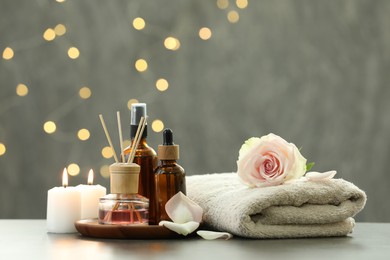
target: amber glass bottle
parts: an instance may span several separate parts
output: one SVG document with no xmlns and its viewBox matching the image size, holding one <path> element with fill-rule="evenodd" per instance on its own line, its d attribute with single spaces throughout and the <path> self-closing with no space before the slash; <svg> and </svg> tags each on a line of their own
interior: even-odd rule
<svg viewBox="0 0 390 260">
<path fill-rule="evenodd" d="M 138 193 L 143 196 L 149 199 L 149 225 L 159 224 L 156 221 L 156 210 L 155 187 L 154 170 L 157 164 L 157 159 L 156 152 L 147 143 L 147 125 L 146 125 L 142 136 L 136 151 L 134 159 L 134 163 L 138 164 L 141 167 L 139 177 L 139 182 Z M 131 148 L 141 117 L 146 117 L 146 104 L 142 103 L 137 103 L 132 105 L 131 112 L 131 125 L 130 134 L 132 142 L 129 147 L 124 150 L 124 154 L 128 156 L 131 152 Z"/>
<path fill-rule="evenodd" d="M 171 129 L 165 129 L 163 133 L 164 140 L 163 145 L 159 145 L 158 150 L 158 154 L 159 164 L 155 171 L 155 186 L 157 205 L 156 212 L 157 218 L 156 216 L 157 223 L 163 220 L 170 220 L 170 219 L 165 210 L 165 205 L 168 200 L 180 191 L 186 195 L 185 171 L 176 161 L 179 157 L 179 146 L 173 143 L 173 135 Z"/>
</svg>

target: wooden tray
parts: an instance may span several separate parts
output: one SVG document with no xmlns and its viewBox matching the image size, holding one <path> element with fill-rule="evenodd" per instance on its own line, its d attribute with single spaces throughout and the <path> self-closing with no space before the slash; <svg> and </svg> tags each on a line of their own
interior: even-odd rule
<svg viewBox="0 0 390 260">
<path fill-rule="evenodd" d="M 98 223 L 97 219 L 83 219 L 75 222 L 75 226 L 78 232 L 84 236 L 97 238 L 120 239 L 169 239 L 182 238 L 184 237 L 162 226 L 155 225 L 137 226 L 110 225 L 104 225 Z"/>
</svg>

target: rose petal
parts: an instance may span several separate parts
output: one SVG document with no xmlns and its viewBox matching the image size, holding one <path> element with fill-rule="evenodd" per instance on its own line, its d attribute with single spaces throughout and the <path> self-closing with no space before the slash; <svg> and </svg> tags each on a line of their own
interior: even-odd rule
<svg viewBox="0 0 390 260">
<path fill-rule="evenodd" d="M 322 172 L 324 173 L 317 172 L 311 171 L 313 172 L 307 172 L 305 176 L 310 181 L 318 181 L 331 179 L 336 175 L 337 171 L 333 170 L 332 171 Z"/>
<path fill-rule="evenodd" d="M 186 223 L 187 222 L 192 221 L 200 223 L 202 221 L 203 209 L 197 204 L 191 200 L 181 192 L 178 192 L 166 203 L 165 208 L 166 212 L 173 222 L 180 224 Z"/>
<path fill-rule="evenodd" d="M 177 233 L 185 236 L 191 233 L 196 230 L 199 226 L 200 225 L 198 222 L 190 221 L 189 222 L 180 224 L 169 221 L 162 221 L 159 224 L 160 226 L 164 226 L 169 229 Z"/>
<path fill-rule="evenodd" d="M 197 234 L 203 238 L 207 240 L 223 239 L 227 240 L 233 237 L 232 234 L 225 232 L 218 232 L 210 231 L 201 230 L 197 231 Z"/>
</svg>

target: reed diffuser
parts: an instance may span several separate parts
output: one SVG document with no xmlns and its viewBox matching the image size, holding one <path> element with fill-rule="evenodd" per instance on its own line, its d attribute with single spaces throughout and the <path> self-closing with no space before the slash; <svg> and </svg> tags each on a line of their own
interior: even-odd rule
<svg viewBox="0 0 390 260">
<path fill-rule="evenodd" d="M 111 193 L 99 199 L 99 215 L 98 220 L 100 224 L 134 225 L 148 225 L 149 221 L 149 200 L 146 198 L 138 194 L 138 187 L 140 168 L 138 164 L 133 163 L 136 149 L 134 149 L 140 140 L 146 124 L 146 118 L 142 117 L 133 143 L 132 152 L 129 156 L 126 163 L 123 151 L 123 145 L 121 125 L 120 114 L 118 110 L 117 117 L 121 151 L 120 161 L 119 161 L 106 126 L 102 115 L 99 115 L 103 128 L 109 144 L 113 152 L 115 163 L 109 166 L 110 176 L 110 187 Z"/>
</svg>

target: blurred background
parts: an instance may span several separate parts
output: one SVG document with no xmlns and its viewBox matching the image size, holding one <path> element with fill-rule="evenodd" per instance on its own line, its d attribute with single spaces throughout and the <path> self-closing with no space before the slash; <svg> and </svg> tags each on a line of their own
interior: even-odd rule
<svg viewBox="0 0 390 260">
<path fill-rule="evenodd" d="M 241 145 L 248 137 L 265 135 L 272 132 L 297 145 L 309 162 L 315 162 L 314 171 L 338 170 L 336 177 L 351 181 L 367 193 L 368 201 L 364 210 L 355 218 L 359 221 L 374 222 L 390 222 L 390 208 L 385 199 L 390 197 L 388 166 L 390 151 L 390 15 L 390 1 L 349 0 L 333 1 L 309 0 L 251 0 L 184 0 L 156 1 L 128 0 L 115 1 L 93 0 L 78 1 L 74 0 L 1 0 L 0 8 L 0 218 L 46 218 L 47 189 L 61 185 L 62 169 L 67 167 L 71 175 L 69 183 L 72 187 L 87 182 L 87 172 L 92 168 L 96 174 L 94 183 L 109 187 L 108 165 L 114 162 L 98 117 L 102 113 L 118 152 L 119 145 L 115 111 L 121 111 L 124 136 L 129 145 L 130 105 L 135 102 L 147 102 L 149 118 L 149 144 L 156 149 L 162 141 L 162 130 L 166 127 L 172 128 L 181 150 L 180 164 L 186 169 L 187 175 L 236 171 L 236 162 Z"/>
</svg>

